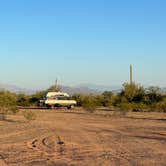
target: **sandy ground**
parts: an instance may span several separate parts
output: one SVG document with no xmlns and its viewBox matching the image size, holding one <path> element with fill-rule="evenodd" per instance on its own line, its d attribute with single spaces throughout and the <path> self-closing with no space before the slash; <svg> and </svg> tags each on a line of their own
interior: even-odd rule
<svg viewBox="0 0 166 166">
<path fill-rule="evenodd" d="M 22 114 L 23 111 L 30 111 L 28 110 L 23 110 L 17 115 L 9 115 L 6 121 L 0 121 L 0 166 L 77 166 L 152 166 L 166 166 L 166 114 L 162 113 L 131 113 L 125 118 L 113 117 L 108 114 L 110 113 L 104 113 L 88 114 L 83 111 L 77 110 L 72 111 L 62 110 L 33 110 L 37 115 L 37 119 L 28 123 L 24 118 Z"/>
</svg>

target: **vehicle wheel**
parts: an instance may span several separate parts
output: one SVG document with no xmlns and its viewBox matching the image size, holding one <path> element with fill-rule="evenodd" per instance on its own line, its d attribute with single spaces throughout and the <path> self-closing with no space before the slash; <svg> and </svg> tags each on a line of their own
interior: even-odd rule
<svg viewBox="0 0 166 166">
<path fill-rule="evenodd" d="M 53 109 L 55 108 L 53 104 L 50 108 Z"/>
<path fill-rule="evenodd" d="M 74 107 L 74 105 L 71 105 L 66 108 L 70 109 L 73 109 Z"/>
<path fill-rule="evenodd" d="M 51 106 L 47 105 L 45 105 L 48 110 L 49 108 L 50 110 Z"/>
</svg>

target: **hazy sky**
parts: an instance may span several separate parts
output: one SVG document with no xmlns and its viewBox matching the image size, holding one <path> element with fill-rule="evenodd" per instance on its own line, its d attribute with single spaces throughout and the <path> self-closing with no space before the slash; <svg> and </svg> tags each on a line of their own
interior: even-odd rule
<svg viewBox="0 0 166 166">
<path fill-rule="evenodd" d="M 152 85 L 166 86 L 166 0 L 0 0 L 0 82 L 17 85 L 23 87 L 29 88 L 46 87 L 53 83 L 57 77 L 62 84 L 71 85 L 86 83 L 91 83 L 109 85 L 120 85 L 128 80 L 129 64 L 133 64 L 134 70 L 134 80 L 145 85 Z"/>
</svg>

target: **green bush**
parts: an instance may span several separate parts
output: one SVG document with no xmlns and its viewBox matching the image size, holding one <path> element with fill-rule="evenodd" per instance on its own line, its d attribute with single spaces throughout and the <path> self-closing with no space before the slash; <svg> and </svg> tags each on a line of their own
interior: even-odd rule
<svg viewBox="0 0 166 166">
<path fill-rule="evenodd" d="M 132 107 L 131 105 L 132 109 L 132 111 L 137 112 L 143 112 L 148 110 L 148 106 L 146 104 L 142 103 L 132 103 Z"/>
<path fill-rule="evenodd" d="M 29 98 L 31 98 L 27 95 L 23 94 L 18 94 L 17 97 L 17 105 L 20 106 L 29 106 L 30 105 Z"/>
<path fill-rule="evenodd" d="M 17 95 L 14 93 L 8 92 L 10 91 L 1 90 L 0 93 L 0 118 L 1 120 L 5 120 L 7 116 L 7 114 L 12 113 L 17 113 L 18 111 L 18 109 L 16 107 L 17 99 Z"/>
<path fill-rule="evenodd" d="M 8 91 L 3 90 L 1 91 L 0 92 L 0 107 L 5 107 L 16 106 L 17 100 L 17 95 Z"/>
<path fill-rule="evenodd" d="M 102 96 L 101 100 L 102 98 L 102 105 L 108 107 L 113 104 L 112 99 L 114 96 L 114 94 L 110 91 L 107 91 L 103 92 L 101 96 Z"/>
<path fill-rule="evenodd" d="M 132 111 L 133 108 L 132 103 L 123 102 L 119 104 L 118 107 L 122 110 L 128 111 Z"/>
<path fill-rule="evenodd" d="M 83 102 L 84 98 L 85 95 L 81 94 L 74 94 L 72 97 L 73 99 L 77 101 L 77 106 L 82 106 L 84 101 Z"/>
<path fill-rule="evenodd" d="M 126 98 L 128 102 L 141 102 L 143 100 L 145 93 L 145 91 L 143 87 L 138 85 L 135 83 L 130 84 L 126 83 L 124 84 L 123 85 L 123 89 L 121 93 L 121 97 L 122 96 Z"/>
<path fill-rule="evenodd" d="M 148 105 L 153 105 L 154 103 L 158 103 L 162 101 L 164 98 L 164 96 L 161 92 L 160 88 L 156 87 L 150 87 L 146 89 L 145 99 L 145 103 Z"/>
<path fill-rule="evenodd" d="M 86 95 L 85 97 L 84 95 L 82 106 L 86 111 L 91 112 L 91 113 L 95 111 L 97 107 L 97 104 L 95 96 L 91 95 Z"/>
<path fill-rule="evenodd" d="M 43 98 L 46 94 L 48 92 L 44 91 L 40 91 L 36 92 L 36 93 L 31 95 L 29 98 L 29 103 L 30 105 L 34 105 L 37 106 L 39 101 L 39 100 L 43 99 Z"/>
<path fill-rule="evenodd" d="M 166 112 L 166 100 L 163 101 L 156 104 L 156 110 L 159 112 Z"/>
</svg>

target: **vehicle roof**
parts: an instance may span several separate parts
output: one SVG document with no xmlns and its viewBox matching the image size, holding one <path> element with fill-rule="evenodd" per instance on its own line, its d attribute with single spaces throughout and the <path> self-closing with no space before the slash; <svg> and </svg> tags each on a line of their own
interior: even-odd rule
<svg viewBox="0 0 166 166">
<path fill-rule="evenodd" d="M 64 96 L 69 97 L 69 94 L 62 92 L 48 92 L 46 95 L 46 97 L 59 96 Z"/>
</svg>

